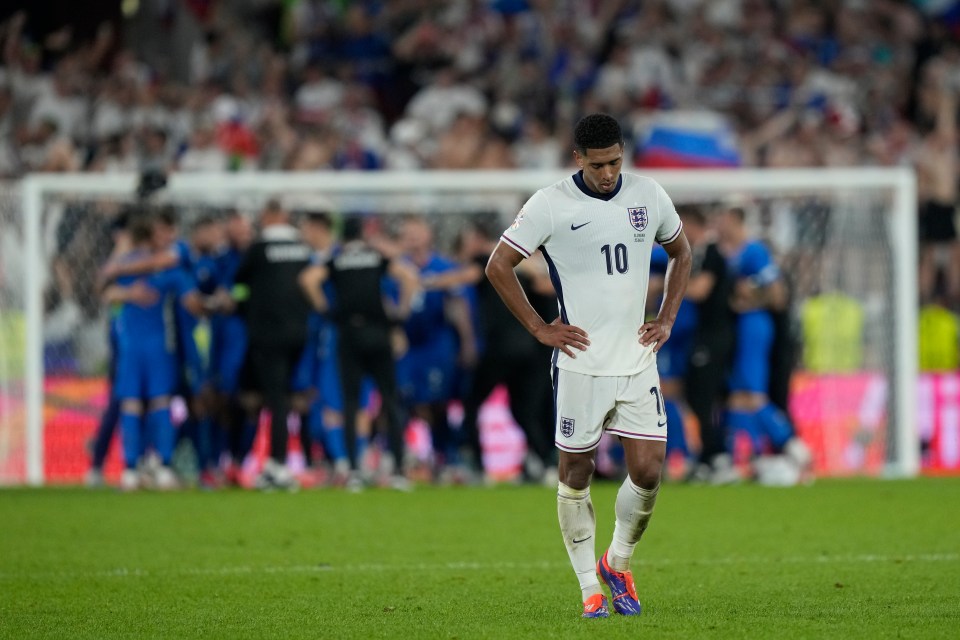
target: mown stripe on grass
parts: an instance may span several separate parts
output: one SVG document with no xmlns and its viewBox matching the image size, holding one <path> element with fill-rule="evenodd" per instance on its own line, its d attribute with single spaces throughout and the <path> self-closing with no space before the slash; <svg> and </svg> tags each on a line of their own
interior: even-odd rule
<svg viewBox="0 0 960 640">
<path fill-rule="evenodd" d="M 428 572 L 451 571 L 517 571 L 562 569 L 570 567 L 567 562 L 453 562 L 449 563 L 367 563 L 338 565 L 323 563 L 309 565 L 239 566 L 161 569 L 121 568 L 87 571 L 0 571 L 0 580 L 22 580 L 165 577 L 172 576 L 223 576 L 269 574 L 349 573 L 362 572 L 424 571 Z M 678 565 L 696 566 L 725 565 L 827 564 L 896 563 L 931 563 L 960 561 L 960 553 L 928 553 L 897 555 L 875 554 L 854 554 L 776 557 L 760 556 L 732 556 L 713 558 L 642 558 L 637 564 L 644 567 Z"/>
</svg>

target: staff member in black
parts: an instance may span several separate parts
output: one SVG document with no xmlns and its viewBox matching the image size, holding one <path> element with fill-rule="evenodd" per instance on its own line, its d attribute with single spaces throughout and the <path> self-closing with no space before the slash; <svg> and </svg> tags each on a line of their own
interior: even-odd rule
<svg viewBox="0 0 960 640">
<path fill-rule="evenodd" d="M 343 392 L 345 437 L 351 472 L 348 488 L 359 488 L 362 482 L 357 474 L 356 418 L 359 407 L 361 384 L 364 375 L 371 376 L 379 389 L 386 417 L 388 442 L 391 458 L 387 458 L 388 466 L 382 470 L 394 489 L 409 489 L 409 483 L 403 475 L 404 447 L 404 421 L 396 382 L 394 340 L 400 323 L 409 316 L 412 299 L 419 287 L 419 278 L 413 267 L 396 259 L 389 259 L 363 239 L 363 220 L 352 215 L 344 220 L 341 247 L 326 265 L 315 265 L 304 271 L 300 279 L 301 286 L 312 304 L 320 312 L 326 312 L 329 305 L 321 287 L 329 278 L 334 288 L 335 304 L 331 311 L 339 330 L 339 360 Z M 387 305 L 380 285 L 385 274 L 398 281 L 400 292 L 396 305 Z"/>
<path fill-rule="evenodd" d="M 305 346 L 309 305 L 298 285 L 301 272 L 308 266 L 311 250 L 301 239 L 299 231 L 290 224 L 289 215 L 276 201 L 269 201 L 260 216 L 261 233 L 243 258 L 235 278 L 234 297 L 239 303 L 248 328 L 249 342 L 242 383 L 247 400 L 246 407 L 256 413 L 262 404 L 271 412 L 271 436 L 270 457 L 257 481 L 258 488 L 289 488 L 295 486 L 295 480 L 285 465 L 288 439 L 287 420 L 290 409 L 290 387 L 293 372 Z"/>
<path fill-rule="evenodd" d="M 714 240 L 710 237 L 705 217 L 700 209 L 693 207 L 677 208 L 692 249 L 693 262 L 686 298 L 698 304 L 698 322 L 694 335 L 685 383 L 687 403 L 700 423 L 702 446 L 699 466 L 695 473 L 698 479 L 708 479 L 716 457 L 725 452 L 725 441 L 723 427 L 718 415 L 724 391 L 735 341 L 735 317 L 728 303 L 733 290 L 733 280 L 728 271 L 726 261 Z"/>
</svg>

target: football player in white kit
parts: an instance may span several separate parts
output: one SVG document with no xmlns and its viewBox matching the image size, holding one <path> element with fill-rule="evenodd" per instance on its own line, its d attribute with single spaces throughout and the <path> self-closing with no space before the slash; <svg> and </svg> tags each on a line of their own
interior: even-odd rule
<svg viewBox="0 0 960 640">
<path fill-rule="evenodd" d="M 629 565 L 634 550 L 649 522 L 658 492 L 664 459 L 667 427 L 654 354 L 668 338 L 689 279 L 691 251 L 672 201 L 656 181 L 633 174 L 621 174 L 624 146 L 618 121 L 605 114 L 591 114 L 578 121 L 574 133 L 574 156 L 580 172 L 535 193 L 522 208 L 512 226 L 505 231 L 485 270 L 488 278 L 517 319 L 539 341 L 554 348 L 552 374 L 555 397 L 556 445 L 559 449 L 558 515 L 563 539 L 581 587 L 585 618 L 609 617 L 609 607 L 597 576 L 610 588 L 614 611 L 624 615 L 638 615 L 641 610 Z M 595 451 L 604 430 L 619 436 L 625 450 L 628 474 L 615 499 L 616 524 L 612 542 L 599 561 L 595 560 L 595 515 L 588 488 L 595 468 Z M 529 305 L 513 269 L 539 248 L 547 262 L 558 298 L 560 317 L 548 323 Z M 645 323 L 644 312 L 653 242 L 663 245 L 669 256 L 663 302 L 656 318 Z"/>
</svg>

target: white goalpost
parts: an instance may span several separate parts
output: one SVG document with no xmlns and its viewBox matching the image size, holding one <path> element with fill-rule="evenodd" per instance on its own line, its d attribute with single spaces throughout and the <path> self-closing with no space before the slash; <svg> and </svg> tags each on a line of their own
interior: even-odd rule
<svg viewBox="0 0 960 640">
<path fill-rule="evenodd" d="M 905 168 L 859 168 L 855 169 L 629 171 L 651 176 L 660 182 L 676 203 L 746 202 L 768 236 L 783 239 L 783 251 L 794 257 L 786 274 L 800 282 L 795 311 L 827 281 L 866 308 L 865 339 L 870 348 L 862 367 L 886 382 L 883 475 L 900 478 L 918 474 L 921 455 L 916 431 L 917 329 L 917 265 L 916 184 L 913 172 Z M 379 213 L 426 212 L 448 220 L 453 231 L 466 212 L 482 211 L 496 215 L 506 224 L 532 192 L 570 174 L 570 169 L 546 172 L 510 171 L 339 172 L 301 173 L 174 174 L 160 195 L 163 200 L 193 206 L 230 206 L 253 212 L 267 199 L 275 197 L 292 207 L 326 206 L 337 212 L 358 211 Z M 55 232 L 51 230 L 51 212 L 60 202 L 96 200 L 131 201 L 139 178 L 133 175 L 32 174 L 15 186 L 16 197 L 8 198 L 14 210 L 0 213 L 0 234 L 10 234 L 22 248 L 22 282 L 7 283 L 18 291 L 6 305 L 0 288 L 0 320 L 19 308 L 24 317 L 23 376 L 11 374 L 6 393 L 23 406 L 22 421 L 14 415 L 13 404 L 0 402 L 0 431 L 21 429 L 25 459 L 21 481 L 35 486 L 45 484 L 45 391 L 49 312 L 44 295 L 49 285 Z M 810 218 L 808 203 L 817 202 L 826 213 Z M 0 361 L 12 357 L 0 348 Z M 6 439 L 16 445 L 19 435 Z"/>
</svg>

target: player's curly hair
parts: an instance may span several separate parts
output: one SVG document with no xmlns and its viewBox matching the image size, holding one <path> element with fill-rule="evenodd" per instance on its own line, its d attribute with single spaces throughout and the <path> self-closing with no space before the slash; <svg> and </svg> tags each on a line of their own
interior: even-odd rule
<svg viewBox="0 0 960 640">
<path fill-rule="evenodd" d="M 604 149 L 616 144 L 624 145 L 622 130 L 617 120 L 608 114 L 602 113 L 593 113 L 581 118 L 574 128 L 574 142 L 576 150 L 583 155 L 587 149 Z"/>
</svg>

